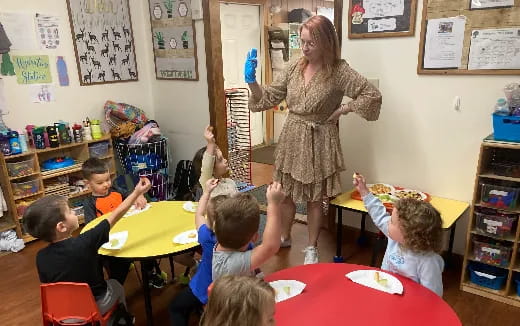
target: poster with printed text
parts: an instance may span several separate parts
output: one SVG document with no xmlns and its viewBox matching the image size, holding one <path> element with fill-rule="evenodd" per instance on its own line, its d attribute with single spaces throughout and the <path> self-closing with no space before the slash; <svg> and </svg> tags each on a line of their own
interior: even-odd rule
<svg viewBox="0 0 520 326">
<path fill-rule="evenodd" d="M 18 84 L 36 84 L 51 83 L 52 79 L 50 71 L 49 58 L 47 55 L 37 55 L 35 56 L 13 56 L 13 63 L 17 79 Z"/>
<path fill-rule="evenodd" d="M 192 17 L 190 0 L 148 0 L 149 4 L 152 37 L 155 61 L 156 79 L 184 80 L 198 80 L 198 69 L 196 52 L 195 29 Z"/>
<path fill-rule="evenodd" d="M 128 0 L 67 0 L 70 21 L 80 82 L 81 86 L 129 81 L 138 81 L 138 75 L 129 5 Z"/>
</svg>

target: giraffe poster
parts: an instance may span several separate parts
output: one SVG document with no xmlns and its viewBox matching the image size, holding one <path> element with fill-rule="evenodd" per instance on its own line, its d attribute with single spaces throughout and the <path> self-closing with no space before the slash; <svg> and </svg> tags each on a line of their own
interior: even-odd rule
<svg viewBox="0 0 520 326">
<path fill-rule="evenodd" d="M 67 0 L 70 21 L 80 82 L 81 86 L 139 80 L 138 76 L 129 6 L 128 0 Z"/>
<path fill-rule="evenodd" d="M 150 15 L 156 75 L 156 79 L 181 80 L 198 80 L 198 71 L 196 51 L 195 28 L 192 17 L 190 0 L 148 0 Z"/>
</svg>

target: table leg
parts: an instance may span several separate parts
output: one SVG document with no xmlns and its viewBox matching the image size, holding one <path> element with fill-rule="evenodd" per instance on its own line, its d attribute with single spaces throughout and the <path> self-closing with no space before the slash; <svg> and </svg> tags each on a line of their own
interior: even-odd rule
<svg viewBox="0 0 520 326">
<path fill-rule="evenodd" d="M 379 232 L 376 237 L 376 242 L 374 246 L 373 245 L 373 249 L 370 266 L 375 267 L 377 258 L 381 249 L 385 243 L 386 237 L 382 232 Z"/>
<path fill-rule="evenodd" d="M 447 255 L 445 261 L 446 259 L 446 267 L 450 267 L 452 265 L 453 247 L 454 240 L 456 227 L 456 221 L 452 224 L 451 228 L 449 241 Z"/>
<path fill-rule="evenodd" d="M 343 259 L 341 251 L 342 243 L 342 227 L 343 229 L 342 220 L 343 222 L 342 215 L 342 211 L 341 207 L 338 207 L 337 210 L 338 216 L 337 227 L 337 231 L 336 238 L 337 236 L 336 251 L 336 256 L 334 256 L 333 260 L 335 263 L 339 263 L 344 262 L 344 257 Z"/>
<path fill-rule="evenodd" d="M 140 266 L 141 264 L 142 283 L 144 297 L 145 303 L 145 307 L 147 323 L 147 326 L 152 326 L 154 325 L 153 320 L 153 315 L 151 301 L 149 285 L 149 277 L 148 272 L 145 268 L 144 260 L 142 260 Z"/>
<path fill-rule="evenodd" d="M 167 257 L 169 258 L 169 262 L 171 273 L 171 282 L 173 283 L 175 277 L 174 270 L 174 262 L 173 257 L 174 256 L 170 255 Z"/>
<path fill-rule="evenodd" d="M 362 212 L 361 221 L 361 228 L 360 235 L 357 240 L 358 245 L 364 245 L 367 243 L 366 230 L 366 220 L 367 214 L 366 212 Z"/>
</svg>

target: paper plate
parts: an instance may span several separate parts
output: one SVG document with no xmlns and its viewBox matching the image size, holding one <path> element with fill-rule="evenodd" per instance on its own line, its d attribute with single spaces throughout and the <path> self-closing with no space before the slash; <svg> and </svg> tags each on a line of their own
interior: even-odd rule
<svg viewBox="0 0 520 326">
<path fill-rule="evenodd" d="M 151 204 L 148 203 L 143 209 L 137 209 L 133 204 L 124 216 L 125 217 L 127 217 L 141 213 L 151 208 Z"/>
<path fill-rule="evenodd" d="M 273 281 L 268 284 L 275 289 L 276 296 L 275 297 L 276 302 L 280 302 L 288 299 L 298 295 L 304 290 L 306 284 L 299 281 L 293 280 L 276 280 L 278 281 Z"/>
<path fill-rule="evenodd" d="M 402 189 L 398 190 L 395 190 L 394 195 L 397 199 L 406 198 L 413 198 L 418 200 L 422 200 L 422 201 L 426 200 L 427 196 L 425 193 L 419 191 L 408 189 Z M 402 195 L 406 195 L 407 193 L 411 194 L 408 196 L 404 196 Z M 402 196 L 403 196 L 404 197 L 399 197 Z"/>
<path fill-rule="evenodd" d="M 382 271 L 370 270 L 357 270 L 344 275 L 348 278 L 354 282 L 374 289 L 392 294 L 403 294 L 403 285 L 398 279 L 391 275 Z M 379 273 L 379 280 L 386 280 L 386 282 L 380 281 L 381 282 L 376 281 L 376 273 Z"/>
<path fill-rule="evenodd" d="M 174 244 L 175 243 L 182 244 L 187 244 L 195 242 L 198 242 L 198 235 L 197 230 L 193 229 L 181 233 L 176 235 L 173 239 Z"/>
<path fill-rule="evenodd" d="M 109 241 L 103 244 L 101 248 L 112 250 L 116 250 L 121 249 L 126 242 L 128 237 L 128 231 L 123 231 L 115 233 L 109 235 Z"/>
<path fill-rule="evenodd" d="M 198 203 L 190 202 L 192 201 L 188 201 L 183 204 L 183 209 L 189 212 L 195 213 L 198 206 Z"/>
<path fill-rule="evenodd" d="M 396 190 L 395 189 L 392 185 L 381 183 L 378 183 L 374 184 L 367 184 L 368 189 L 375 195 L 390 194 L 394 192 Z"/>
</svg>

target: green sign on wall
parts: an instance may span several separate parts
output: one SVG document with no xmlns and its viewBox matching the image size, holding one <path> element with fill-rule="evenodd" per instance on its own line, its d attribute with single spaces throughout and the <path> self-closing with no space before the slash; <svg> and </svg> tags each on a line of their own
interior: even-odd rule
<svg viewBox="0 0 520 326">
<path fill-rule="evenodd" d="M 39 55 L 35 56 L 13 56 L 13 62 L 15 70 L 17 77 L 17 82 L 20 84 L 32 84 L 51 83 L 52 79 L 50 71 L 49 61 L 49 57 L 46 55 Z"/>
</svg>

